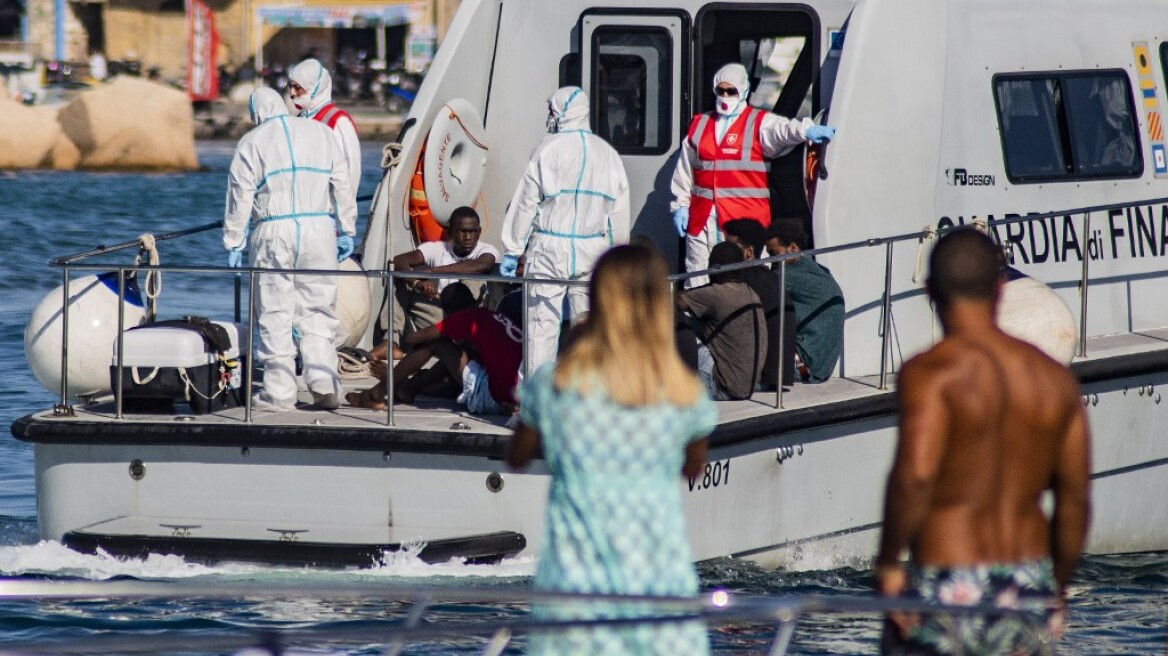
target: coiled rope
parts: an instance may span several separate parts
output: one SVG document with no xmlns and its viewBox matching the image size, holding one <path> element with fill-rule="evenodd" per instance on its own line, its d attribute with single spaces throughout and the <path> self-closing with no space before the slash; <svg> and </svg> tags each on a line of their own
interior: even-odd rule
<svg viewBox="0 0 1168 656">
<path fill-rule="evenodd" d="M 393 142 L 385 144 L 383 148 L 381 163 L 381 168 L 387 170 L 395 167 L 400 163 L 402 147 L 400 143 Z"/>
<path fill-rule="evenodd" d="M 369 354 L 363 350 L 342 348 L 337 350 L 337 364 L 338 376 L 343 380 L 352 380 L 368 378 L 372 376 L 369 365 Z"/>
<path fill-rule="evenodd" d="M 162 290 L 162 271 L 152 270 L 146 273 L 145 282 L 141 289 L 147 300 L 147 321 L 152 322 L 156 315 L 157 300 Z M 143 256 L 147 256 L 147 264 L 151 266 L 157 266 L 161 263 L 155 238 L 152 234 L 146 233 L 139 236 L 141 246 L 134 263 L 135 267 L 141 265 Z"/>
</svg>

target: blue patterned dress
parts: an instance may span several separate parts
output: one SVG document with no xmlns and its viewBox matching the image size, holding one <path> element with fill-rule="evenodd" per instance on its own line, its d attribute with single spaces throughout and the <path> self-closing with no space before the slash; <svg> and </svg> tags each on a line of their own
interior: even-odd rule
<svg viewBox="0 0 1168 656">
<path fill-rule="evenodd" d="M 714 404 L 704 396 L 690 408 L 663 404 L 638 407 L 621 406 L 599 391 L 585 396 L 571 390 L 559 391 L 554 388 L 554 364 L 547 364 L 519 388 L 521 421 L 540 432 L 544 457 L 551 474 L 544 540 L 535 577 L 537 590 L 582 593 L 681 596 L 697 594 L 698 582 L 687 538 L 681 500 L 681 471 L 687 444 L 711 433 L 717 419 Z M 580 629 L 532 636 L 530 654 L 708 654 L 708 638 L 701 621 L 613 628 Z M 537 606 L 535 616 L 550 619 L 634 617 L 645 609 L 632 604 L 584 604 L 578 603 Z"/>
</svg>

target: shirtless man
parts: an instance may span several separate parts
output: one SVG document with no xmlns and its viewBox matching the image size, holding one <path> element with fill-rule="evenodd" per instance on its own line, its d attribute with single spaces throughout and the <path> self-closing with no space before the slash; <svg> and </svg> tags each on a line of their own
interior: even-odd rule
<svg viewBox="0 0 1168 656">
<path fill-rule="evenodd" d="M 888 481 L 883 533 L 875 570 L 878 587 L 883 597 L 908 596 L 946 604 L 987 604 L 1044 612 L 1046 600 L 1063 595 L 1084 543 L 1089 517 L 1089 435 L 1078 384 L 1070 372 L 1032 346 L 1007 335 L 995 325 L 995 310 L 1001 286 L 999 250 L 987 236 L 966 227 L 942 236 L 931 255 L 928 287 L 945 332 L 944 340 L 905 364 L 899 376 L 899 446 Z M 1031 654 L 1051 652 L 1050 637 L 1061 633 L 1061 611 L 1053 614 L 1050 624 L 1018 614 L 994 616 L 893 614 L 886 625 L 882 648 L 884 654 Z M 1054 491 L 1054 509 L 1049 519 L 1040 501 L 1046 489 Z M 900 561 L 905 549 L 912 559 L 909 572 Z"/>
</svg>

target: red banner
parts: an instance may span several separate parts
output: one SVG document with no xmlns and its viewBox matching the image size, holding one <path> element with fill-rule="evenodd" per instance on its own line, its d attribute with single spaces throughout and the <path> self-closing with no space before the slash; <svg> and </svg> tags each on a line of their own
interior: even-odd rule
<svg viewBox="0 0 1168 656">
<path fill-rule="evenodd" d="M 212 10 L 200 0 L 187 0 L 188 53 L 187 60 L 187 88 L 189 98 L 193 101 L 209 101 L 217 99 L 219 94 L 219 85 L 217 63 L 217 54 L 219 39 Z"/>
</svg>

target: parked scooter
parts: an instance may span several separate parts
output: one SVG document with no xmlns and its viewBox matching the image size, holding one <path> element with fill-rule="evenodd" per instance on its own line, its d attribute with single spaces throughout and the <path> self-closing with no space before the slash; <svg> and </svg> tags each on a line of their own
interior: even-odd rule
<svg viewBox="0 0 1168 656">
<path fill-rule="evenodd" d="M 388 112 L 397 114 L 406 112 L 412 104 L 422 80 L 423 75 L 409 72 L 402 68 L 398 67 L 381 73 L 376 82 L 376 86 L 380 88 L 380 102 Z"/>
<path fill-rule="evenodd" d="M 290 81 L 287 71 L 282 63 L 275 63 L 270 67 L 265 67 L 262 72 L 261 75 L 265 85 L 275 90 L 283 96 L 287 95 L 289 89 Z"/>
</svg>

